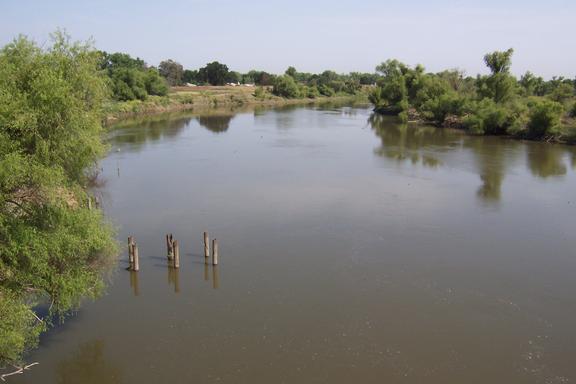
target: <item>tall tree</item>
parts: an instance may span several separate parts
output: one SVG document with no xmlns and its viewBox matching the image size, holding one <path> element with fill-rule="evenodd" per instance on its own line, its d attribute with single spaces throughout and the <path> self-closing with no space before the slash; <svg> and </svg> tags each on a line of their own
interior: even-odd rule
<svg viewBox="0 0 576 384">
<path fill-rule="evenodd" d="M 176 86 L 182 84 L 182 79 L 184 70 L 181 64 L 170 59 L 161 62 L 158 68 L 160 75 L 164 77 L 170 86 Z"/>
<path fill-rule="evenodd" d="M 204 67 L 199 70 L 199 76 L 203 81 L 212 85 L 225 85 L 228 76 L 229 70 L 227 66 L 216 61 L 213 62 L 208 64 Z"/>
</svg>

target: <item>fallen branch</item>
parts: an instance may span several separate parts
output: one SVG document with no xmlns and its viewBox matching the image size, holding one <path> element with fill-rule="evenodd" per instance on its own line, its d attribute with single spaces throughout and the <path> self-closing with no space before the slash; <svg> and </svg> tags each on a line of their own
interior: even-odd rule
<svg viewBox="0 0 576 384">
<path fill-rule="evenodd" d="M 34 363 L 27 365 L 23 367 L 14 366 L 15 369 L 16 367 L 16 371 L 0 375 L 0 380 L 4 382 L 7 380 L 5 378 L 13 375 L 20 374 L 24 373 L 25 370 L 29 370 L 31 367 L 39 364 L 38 362 L 34 362 Z"/>
</svg>

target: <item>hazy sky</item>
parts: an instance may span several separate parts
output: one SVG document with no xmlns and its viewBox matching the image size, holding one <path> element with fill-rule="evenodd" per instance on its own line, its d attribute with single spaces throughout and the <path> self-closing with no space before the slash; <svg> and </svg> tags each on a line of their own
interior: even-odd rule
<svg viewBox="0 0 576 384">
<path fill-rule="evenodd" d="M 360 71 L 372 72 L 377 64 L 389 58 L 396 58 L 409 64 L 423 63 L 429 71 L 458 67 L 470 74 L 486 71 L 482 62 L 483 55 L 490 51 L 514 47 L 513 72 L 519 74 L 529 70 L 545 77 L 560 75 L 572 78 L 576 76 L 576 0 L 441 0 L 435 1 L 413 0 L 396 1 L 376 0 L 295 0 L 288 1 L 264 0 L 143 0 L 136 1 L 108 0 L 91 1 L 78 0 L 0 0 L 0 44 L 4 45 L 18 34 L 25 34 L 41 43 L 47 43 L 49 33 L 59 27 L 64 28 L 77 40 L 93 37 L 98 48 L 109 52 L 122 51 L 142 58 L 151 65 L 157 65 L 162 59 L 171 58 L 190 68 L 196 68 L 216 59 L 241 72 L 256 68 L 281 73 L 291 64 L 301 71 L 318 72 L 329 68 L 339 72 Z"/>
</svg>

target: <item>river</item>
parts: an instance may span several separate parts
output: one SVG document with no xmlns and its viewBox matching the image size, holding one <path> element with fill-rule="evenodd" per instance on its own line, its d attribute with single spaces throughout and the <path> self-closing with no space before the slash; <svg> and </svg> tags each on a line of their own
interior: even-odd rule
<svg viewBox="0 0 576 384">
<path fill-rule="evenodd" d="M 110 277 L 104 297 L 85 306 L 43 337 L 39 348 L 26 358 L 40 363 L 25 374 L 8 379 L 14 383 L 141 383 L 468 383 L 564 383 L 576 381 L 576 152 L 573 147 L 466 135 L 458 131 L 415 125 L 401 126 L 389 118 L 372 116 L 369 107 L 327 105 L 234 111 L 213 111 L 208 114 L 155 117 L 118 126 L 110 135 L 111 152 L 101 163 L 102 171 L 97 192 L 107 216 L 117 227 L 122 245 L 130 234 L 136 237 L 140 254 L 140 273 L 127 272 L 126 251 Z M 204 263 L 202 231 L 218 239 L 221 259 L 217 267 Z M 180 243 L 181 269 L 167 268 L 165 236 L 171 232 Z"/>
</svg>

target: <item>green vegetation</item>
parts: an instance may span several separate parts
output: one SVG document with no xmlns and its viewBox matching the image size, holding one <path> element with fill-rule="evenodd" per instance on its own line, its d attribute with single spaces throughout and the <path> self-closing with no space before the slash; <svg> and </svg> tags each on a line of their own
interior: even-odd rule
<svg viewBox="0 0 576 384">
<path fill-rule="evenodd" d="M 155 68 L 149 67 L 139 58 L 134 59 L 127 54 L 121 53 L 108 54 L 101 51 L 100 67 L 104 70 L 108 77 L 113 98 L 118 101 L 141 100 L 146 100 L 149 95 L 166 95 L 168 92 L 168 86 L 165 80 Z"/>
<path fill-rule="evenodd" d="M 362 85 L 360 81 L 361 74 L 340 75 L 332 71 L 325 71 L 320 74 L 300 73 L 293 67 L 289 67 L 286 71 L 284 75 L 276 77 L 273 81 L 273 85 L 272 94 L 286 98 L 314 98 L 322 96 L 330 97 L 334 96 L 355 95 L 359 93 L 362 89 Z"/>
<path fill-rule="evenodd" d="M 105 150 L 101 140 L 101 108 L 107 95 L 105 74 L 101 70 L 101 54 L 88 44 L 71 43 L 63 33 L 55 33 L 50 48 L 43 49 L 21 36 L 0 50 L 0 319 L 0 362 L 14 362 L 19 360 L 24 352 L 36 344 L 40 332 L 50 326 L 51 319 L 60 317 L 78 305 L 83 298 L 96 296 L 102 288 L 102 267 L 115 253 L 115 244 L 110 226 L 105 223 L 100 211 L 87 209 L 88 196 L 84 186 L 91 180 L 89 171 Z M 39 305 L 47 306 L 47 314 L 42 320 L 35 313 L 34 308 Z"/>
<path fill-rule="evenodd" d="M 485 55 L 484 62 L 490 70 L 489 76 L 466 77 L 461 71 L 453 70 L 436 73 L 427 73 L 421 65 L 412 68 L 396 60 L 389 60 L 375 68 L 381 77 L 377 79 L 377 85 L 369 97 L 377 113 L 396 115 L 403 121 L 412 120 L 420 120 L 438 125 L 462 128 L 474 134 L 499 135 L 509 135 L 538 140 L 571 141 L 575 139 L 574 118 L 576 114 L 576 80 L 557 78 L 547 81 L 528 72 L 518 80 L 510 73 L 513 49 L 502 52 L 493 52 Z"/>
<path fill-rule="evenodd" d="M 158 69 L 160 75 L 165 78 L 170 86 L 176 86 L 182 84 L 183 74 L 184 70 L 182 65 L 170 59 L 161 62 Z"/>
</svg>

